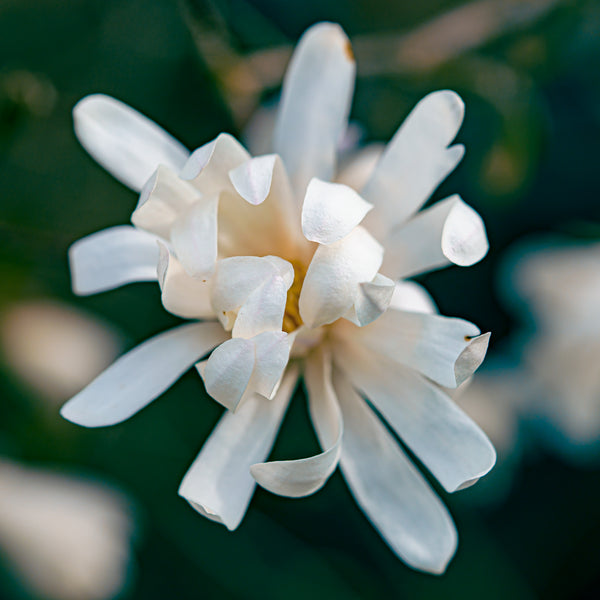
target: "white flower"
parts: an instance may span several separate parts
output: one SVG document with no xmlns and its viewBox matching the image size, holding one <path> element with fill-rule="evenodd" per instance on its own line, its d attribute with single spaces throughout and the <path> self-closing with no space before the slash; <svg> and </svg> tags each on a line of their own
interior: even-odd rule
<svg viewBox="0 0 600 600">
<path fill-rule="evenodd" d="M 17 303 L 0 312 L 0 345 L 9 366 L 42 397 L 61 403 L 80 390 L 111 363 L 118 355 L 120 348 L 119 338 L 114 330 L 100 320 L 67 304 L 55 300 L 44 299 Z"/>
<path fill-rule="evenodd" d="M 600 356 L 600 319 L 597 312 L 600 301 L 600 244 L 545 240 L 545 242 L 532 242 L 513 251 L 513 280 L 520 302 L 533 317 L 535 328 L 533 335 L 528 338 L 523 350 L 523 367 L 530 382 L 527 405 L 524 412 L 531 418 L 551 425 L 549 438 L 560 449 L 572 455 L 575 450 L 597 449 L 600 436 L 600 381 L 597 367 Z"/>
<path fill-rule="evenodd" d="M 102 231 L 77 242 L 69 252 L 75 291 L 86 295 L 135 281 L 159 280 L 166 309 L 185 318 L 202 320 L 163 333 L 126 354 L 63 408 L 64 417 L 85 426 L 110 425 L 128 418 L 159 395 L 193 364 L 199 369 L 209 394 L 228 409 L 181 483 L 180 494 L 202 514 L 234 530 L 243 518 L 257 482 L 274 493 L 295 497 L 314 493 L 339 465 L 357 501 L 392 549 L 413 568 L 442 573 L 456 548 L 456 531 L 447 510 L 363 397 L 367 398 L 445 489 L 451 492 L 472 484 L 492 467 L 496 453 L 485 435 L 448 397 L 441 387 L 456 387 L 481 364 L 489 338 L 467 321 L 439 316 L 426 291 L 403 278 L 451 264 L 470 265 L 484 257 L 488 246 L 481 218 L 456 195 L 414 215 L 464 154 L 462 145 L 450 145 L 463 120 L 463 103 L 453 91 L 431 93 L 417 105 L 387 147 L 360 191 L 336 180 L 336 144 L 345 131 L 356 70 L 349 43 L 340 26 L 324 23 L 312 27 L 301 40 L 286 74 L 271 154 L 252 158 L 236 140 L 225 133 L 191 154 L 154 124 L 116 100 L 102 96 L 85 97 L 75 108 L 75 129 L 82 144 L 111 174 L 142 194 L 129 226 Z M 301 372 L 308 392 L 310 414 L 323 452 L 307 459 L 265 462 Z"/>
<path fill-rule="evenodd" d="M 0 464 L 0 547 L 26 585 L 45 598 L 61 600 L 101 600 L 115 597 L 123 588 L 128 570 L 130 538 L 132 533 L 131 515 L 124 499 L 120 494 L 98 484 L 47 471 L 35 470 L 2 460 Z"/>
</svg>

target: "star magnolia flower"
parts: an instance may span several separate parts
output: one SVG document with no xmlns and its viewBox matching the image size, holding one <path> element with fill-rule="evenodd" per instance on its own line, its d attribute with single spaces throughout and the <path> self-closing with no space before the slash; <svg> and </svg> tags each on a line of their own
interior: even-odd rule
<svg viewBox="0 0 600 600">
<path fill-rule="evenodd" d="M 547 437 L 557 448 L 566 452 L 568 456 L 583 458 L 592 451 L 598 452 L 600 427 L 600 383 L 597 366 L 600 355 L 600 321 L 598 317 L 598 306 L 600 302 L 600 277 L 597 266 L 600 255 L 600 243 L 578 243 L 556 239 L 531 241 L 514 250 L 512 278 L 516 293 L 514 301 L 532 315 L 536 331 L 528 338 L 523 350 L 523 369 L 529 381 L 527 415 L 550 426 Z"/>
<path fill-rule="evenodd" d="M 85 97 L 74 109 L 76 133 L 86 150 L 121 181 L 142 193 L 132 217 L 133 227 L 119 227 L 99 232 L 74 244 L 70 254 L 75 290 L 86 295 L 134 281 L 159 280 L 164 308 L 181 317 L 201 320 L 158 335 L 124 356 L 62 408 L 64 417 L 85 426 L 110 425 L 128 418 L 160 394 L 194 363 L 210 395 L 228 409 L 184 478 L 179 493 L 202 514 L 235 530 L 245 513 L 256 483 L 275 493 L 296 498 L 313 493 L 323 485 L 339 463 L 356 500 L 394 551 L 413 568 L 441 573 L 457 547 L 455 529 L 447 510 L 366 401 L 365 396 L 448 492 L 470 485 L 492 467 L 496 453 L 485 435 L 448 397 L 441 387 L 456 387 L 479 366 L 489 338 L 468 322 L 439 316 L 425 290 L 403 278 L 452 263 L 470 265 L 483 257 L 488 246 L 481 218 L 455 195 L 414 215 L 463 155 L 463 146 L 449 146 L 461 124 L 464 104 L 450 90 L 431 94 L 418 104 L 385 150 L 360 193 L 335 179 L 336 146 L 346 127 L 356 68 L 348 40 L 338 25 L 318 24 L 301 39 L 286 76 L 273 141 L 274 154 L 252 157 L 231 135 L 223 134 L 191 154 L 154 124 L 118 101 L 102 96 Z M 310 414 L 323 452 L 305 459 L 265 462 L 301 372 L 308 392 Z"/>
<path fill-rule="evenodd" d="M 108 487 L 71 476 L 26 467 L 0 459 L 0 545 L 3 553 L 19 575 L 25 585 L 40 597 L 61 600 L 99 600 L 113 598 L 122 590 L 128 576 L 130 557 L 130 539 L 133 533 L 133 524 L 127 499 Z"/>
</svg>

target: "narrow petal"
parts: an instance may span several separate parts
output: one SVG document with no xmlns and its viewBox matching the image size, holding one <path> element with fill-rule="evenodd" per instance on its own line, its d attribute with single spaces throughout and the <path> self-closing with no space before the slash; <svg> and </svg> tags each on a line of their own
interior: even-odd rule
<svg viewBox="0 0 600 600">
<path fill-rule="evenodd" d="M 220 134 L 216 139 L 194 151 L 180 173 L 181 177 L 185 180 L 189 180 L 192 185 L 205 196 L 217 195 L 225 190 L 234 191 L 229 178 L 229 172 L 248 160 L 251 156 L 235 138 L 228 134 Z"/>
<path fill-rule="evenodd" d="M 132 416 L 169 388 L 177 379 L 199 359 L 224 339 L 225 334 L 217 322 L 187 324 L 170 330 L 149 339 L 120 358 L 83 390 L 64 405 L 60 413 L 66 419 L 83 426 L 94 427 L 116 424 Z"/>
<path fill-rule="evenodd" d="M 455 552 L 457 544 L 456 530 L 449 514 L 430 486 L 411 463 L 406 455 L 374 413 L 339 373 L 334 373 L 334 386 L 340 405 L 344 422 L 343 450 L 340 463 L 342 472 L 355 499 L 373 525 L 396 554 L 412 568 L 434 573 L 442 573 Z"/>
<path fill-rule="evenodd" d="M 396 282 L 394 291 L 390 303 L 390 307 L 401 310 L 434 314 L 438 312 L 438 309 L 430 295 L 423 286 L 415 282 L 406 280 Z"/>
<path fill-rule="evenodd" d="M 473 484 L 493 467 L 495 460 L 494 448 L 481 430 L 440 388 L 429 382 L 415 372 L 379 355 L 374 355 L 372 351 L 357 344 L 351 345 L 347 342 L 335 344 L 334 353 L 335 360 L 353 385 L 362 391 L 407 445 L 432 473 L 447 491 L 453 492 Z"/>
<path fill-rule="evenodd" d="M 251 465 L 251 474 L 261 486 L 273 493 L 290 497 L 302 497 L 312 494 L 321 488 L 336 468 L 340 457 L 343 428 L 341 416 L 331 381 L 331 358 L 320 349 L 307 359 L 305 375 L 305 381 L 308 391 L 311 418 L 323 449 L 322 453 L 303 459 L 268 462 Z"/>
<path fill-rule="evenodd" d="M 164 308 L 174 314 L 183 318 L 195 319 L 216 318 L 210 302 L 210 284 L 206 281 L 195 279 L 188 275 L 181 264 L 164 245 L 160 244 L 160 255 L 158 269 L 158 278 L 162 293 L 161 297 Z"/>
<path fill-rule="evenodd" d="M 341 165 L 335 179 L 339 183 L 344 184 L 358 191 L 362 190 L 370 177 L 384 150 L 384 145 L 380 143 L 371 143 L 360 148 L 355 152 L 350 154 Z"/>
<path fill-rule="evenodd" d="M 298 379 L 298 369 L 289 367 L 275 397 L 270 401 L 257 394 L 247 399 L 236 413 L 226 412 L 205 444 L 200 453 L 186 474 L 179 489 L 179 495 L 186 499 L 193 508 L 208 518 L 223 524 L 230 530 L 236 529 L 246 512 L 256 484 L 250 473 L 250 466 L 265 459 L 269 453 Z"/>
<path fill-rule="evenodd" d="M 82 145 L 95 160 L 117 179 L 138 193 L 156 169 L 161 163 L 177 173 L 181 170 L 189 156 L 189 151 L 169 134 L 153 122 L 122 102 L 108 96 L 97 94 L 82 98 L 73 109 L 74 126 L 76 135 Z"/>
<path fill-rule="evenodd" d="M 284 80 L 281 102 L 274 134 L 274 149 L 282 158 L 292 181 L 293 186 L 299 198 L 303 197 L 308 183 L 313 176 L 327 181 L 332 179 L 335 170 L 336 150 L 339 139 L 346 128 L 354 84 L 355 64 L 349 40 L 338 25 L 321 23 L 310 28 L 299 41 Z"/>
<path fill-rule="evenodd" d="M 354 190 L 347 186 L 337 183 L 330 183 L 314 178 L 309 183 L 304 200 L 302 212 L 302 230 L 304 235 L 308 240 L 324 244 L 330 244 L 339 240 L 347 235 L 360 223 L 372 206 L 361 198 Z"/>
<path fill-rule="evenodd" d="M 368 201 L 376 207 L 367 220 L 368 227 L 378 239 L 383 239 L 393 227 L 404 222 L 422 206 L 437 187 L 456 166 L 464 154 L 464 146 L 458 145 L 448 148 L 461 126 L 464 114 L 464 105 L 458 94 L 445 90 L 429 94 L 418 103 L 387 146 L 372 175 L 361 194 Z"/>
<path fill-rule="evenodd" d="M 161 165 L 143 187 L 138 204 L 131 217 L 132 222 L 135 226 L 153 233 L 166 239 L 170 239 L 171 229 L 175 220 L 193 204 L 201 199 L 200 193 L 190 184 L 182 179 L 175 173 L 166 167 Z"/>
<path fill-rule="evenodd" d="M 359 293 L 359 284 L 372 281 L 383 259 L 383 249 L 369 233 L 361 227 L 356 227 L 352 232 L 339 241 L 329 245 L 319 245 L 309 266 L 300 295 L 299 306 L 302 319 L 307 326 L 314 327 L 333 322 L 345 314 L 354 304 Z"/>
<path fill-rule="evenodd" d="M 178 258 L 188 274 L 197 278 L 208 278 L 214 270 L 217 258 L 217 222 L 218 196 L 205 196 L 198 202 L 194 204 L 174 222 L 171 233 L 171 241 Z"/>
<path fill-rule="evenodd" d="M 473 324 L 465 320 L 420 312 L 412 312 L 390 309 L 376 321 L 360 329 L 350 325 L 338 328 L 336 332 L 351 341 L 360 344 L 381 356 L 415 369 L 442 386 L 449 388 L 456 388 L 473 374 L 484 359 L 489 339 L 489 334 L 480 335 L 480 330 Z"/>
<path fill-rule="evenodd" d="M 489 248 L 485 228 L 480 216 L 460 199 L 459 195 L 454 195 L 423 211 L 405 225 L 391 233 L 387 244 L 384 271 L 399 279 L 446 266 L 452 263 L 462 266 L 473 265 L 485 256 Z"/>
<path fill-rule="evenodd" d="M 129 226 L 117 226 L 97 232 L 75 242 L 69 249 L 69 261 L 74 292 L 79 295 L 88 295 L 112 289 L 130 283 L 142 281 L 156 281 L 159 250 L 156 236 Z"/>
</svg>

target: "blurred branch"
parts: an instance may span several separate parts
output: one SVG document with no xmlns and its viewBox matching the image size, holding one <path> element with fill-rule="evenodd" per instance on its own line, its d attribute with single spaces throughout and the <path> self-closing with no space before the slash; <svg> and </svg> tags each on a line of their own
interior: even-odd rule
<svg viewBox="0 0 600 600">
<path fill-rule="evenodd" d="M 404 34 L 372 34 L 353 37 L 353 43 L 358 65 L 358 76 L 371 76 L 397 74 L 411 75 L 430 71 L 457 57 L 514 31 L 530 26 L 547 15 L 565 0 L 476 0 L 437 16 L 419 27 Z M 263 92 L 279 85 L 293 49 L 292 44 L 258 51 L 245 56 L 235 49 L 228 29 L 216 6 L 208 0 L 184 0 L 182 4 L 184 17 L 200 55 L 215 76 L 238 125 L 243 124 L 256 107 Z"/>
</svg>

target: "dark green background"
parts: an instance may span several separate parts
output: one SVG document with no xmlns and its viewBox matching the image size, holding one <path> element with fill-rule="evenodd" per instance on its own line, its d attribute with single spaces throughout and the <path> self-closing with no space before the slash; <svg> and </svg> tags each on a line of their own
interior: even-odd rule
<svg viewBox="0 0 600 600">
<path fill-rule="evenodd" d="M 180 479 L 221 413 L 217 405 L 205 396 L 198 376 L 191 372 L 143 412 L 121 425 L 96 431 L 79 428 L 41 410 L 35 396 L 0 363 L 0 454 L 29 463 L 104 477 L 129 493 L 136 503 L 138 528 L 131 581 L 123 597 L 140 599 L 165 598 L 313 599 L 340 598 L 594 598 L 600 593 L 600 474 L 597 468 L 563 463 L 525 429 L 525 449 L 518 462 L 478 485 L 492 489 L 504 476 L 510 480 L 504 497 L 491 504 L 481 504 L 478 489 L 443 496 L 456 519 L 460 537 L 458 552 L 444 577 L 426 576 L 406 568 L 385 545 L 357 508 L 337 472 L 323 490 L 304 500 L 287 500 L 258 490 L 242 526 L 233 534 L 197 515 L 176 493 Z M 215 57 L 201 56 L 190 31 L 215 31 L 241 55 L 279 44 L 294 43 L 305 28 L 318 20 L 338 20 L 350 36 L 405 34 L 461 3 L 441 0 L 417 2 L 307 0 L 218 2 L 150 0 L 0 0 L 0 308 L 20 299 L 51 297 L 74 303 L 115 323 L 132 346 L 178 321 L 162 310 L 157 285 L 137 284 L 82 300 L 71 295 L 66 259 L 68 245 L 90 232 L 127 222 L 138 198 L 95 164 L 79 146 L 72 132 L 71 108 L 81 96 L 98 91 L 116 96 L 160 123 L 192 149 L 226 130 L 238 136 L 244 119 L 230 110 Z M 444 314 L 464 317 L 493 332 L 492 354 L 520 325 L 501 304 L 496 275 L 505 250 L 513 241 L 534 232 L 564 232 L 581 238 L 597 236 L 600 123 L 600 4 L 592 1 L 536 2 L 515 3 L 545 8 L 523 20 L 516 8 L 496 35 L 429 70 L 400 69 L 375 76 L 363 76 L 357 50 L 359 78 L 351 116 L 365 127 L 366 139 L 388 140 L 414 103 L 428 91 L 448 87 L 462 94 L 468 113 L 458 139 L 467 146 L 467 157 L 434 198 L 457 192 L 480 212 L 486 223 L 492 251 L 482 263 L 470 269 L 452 268 L 423 278 Z M 316 447 L 301 394 L 297 395 L 275 447 L 275 456 L 300 456 Z M 27 598 L 4 567 L 0 571 L 0 598 Z M 262 99 L 271 98 L 276 89 L 266 89 Z"/>
</svg>

